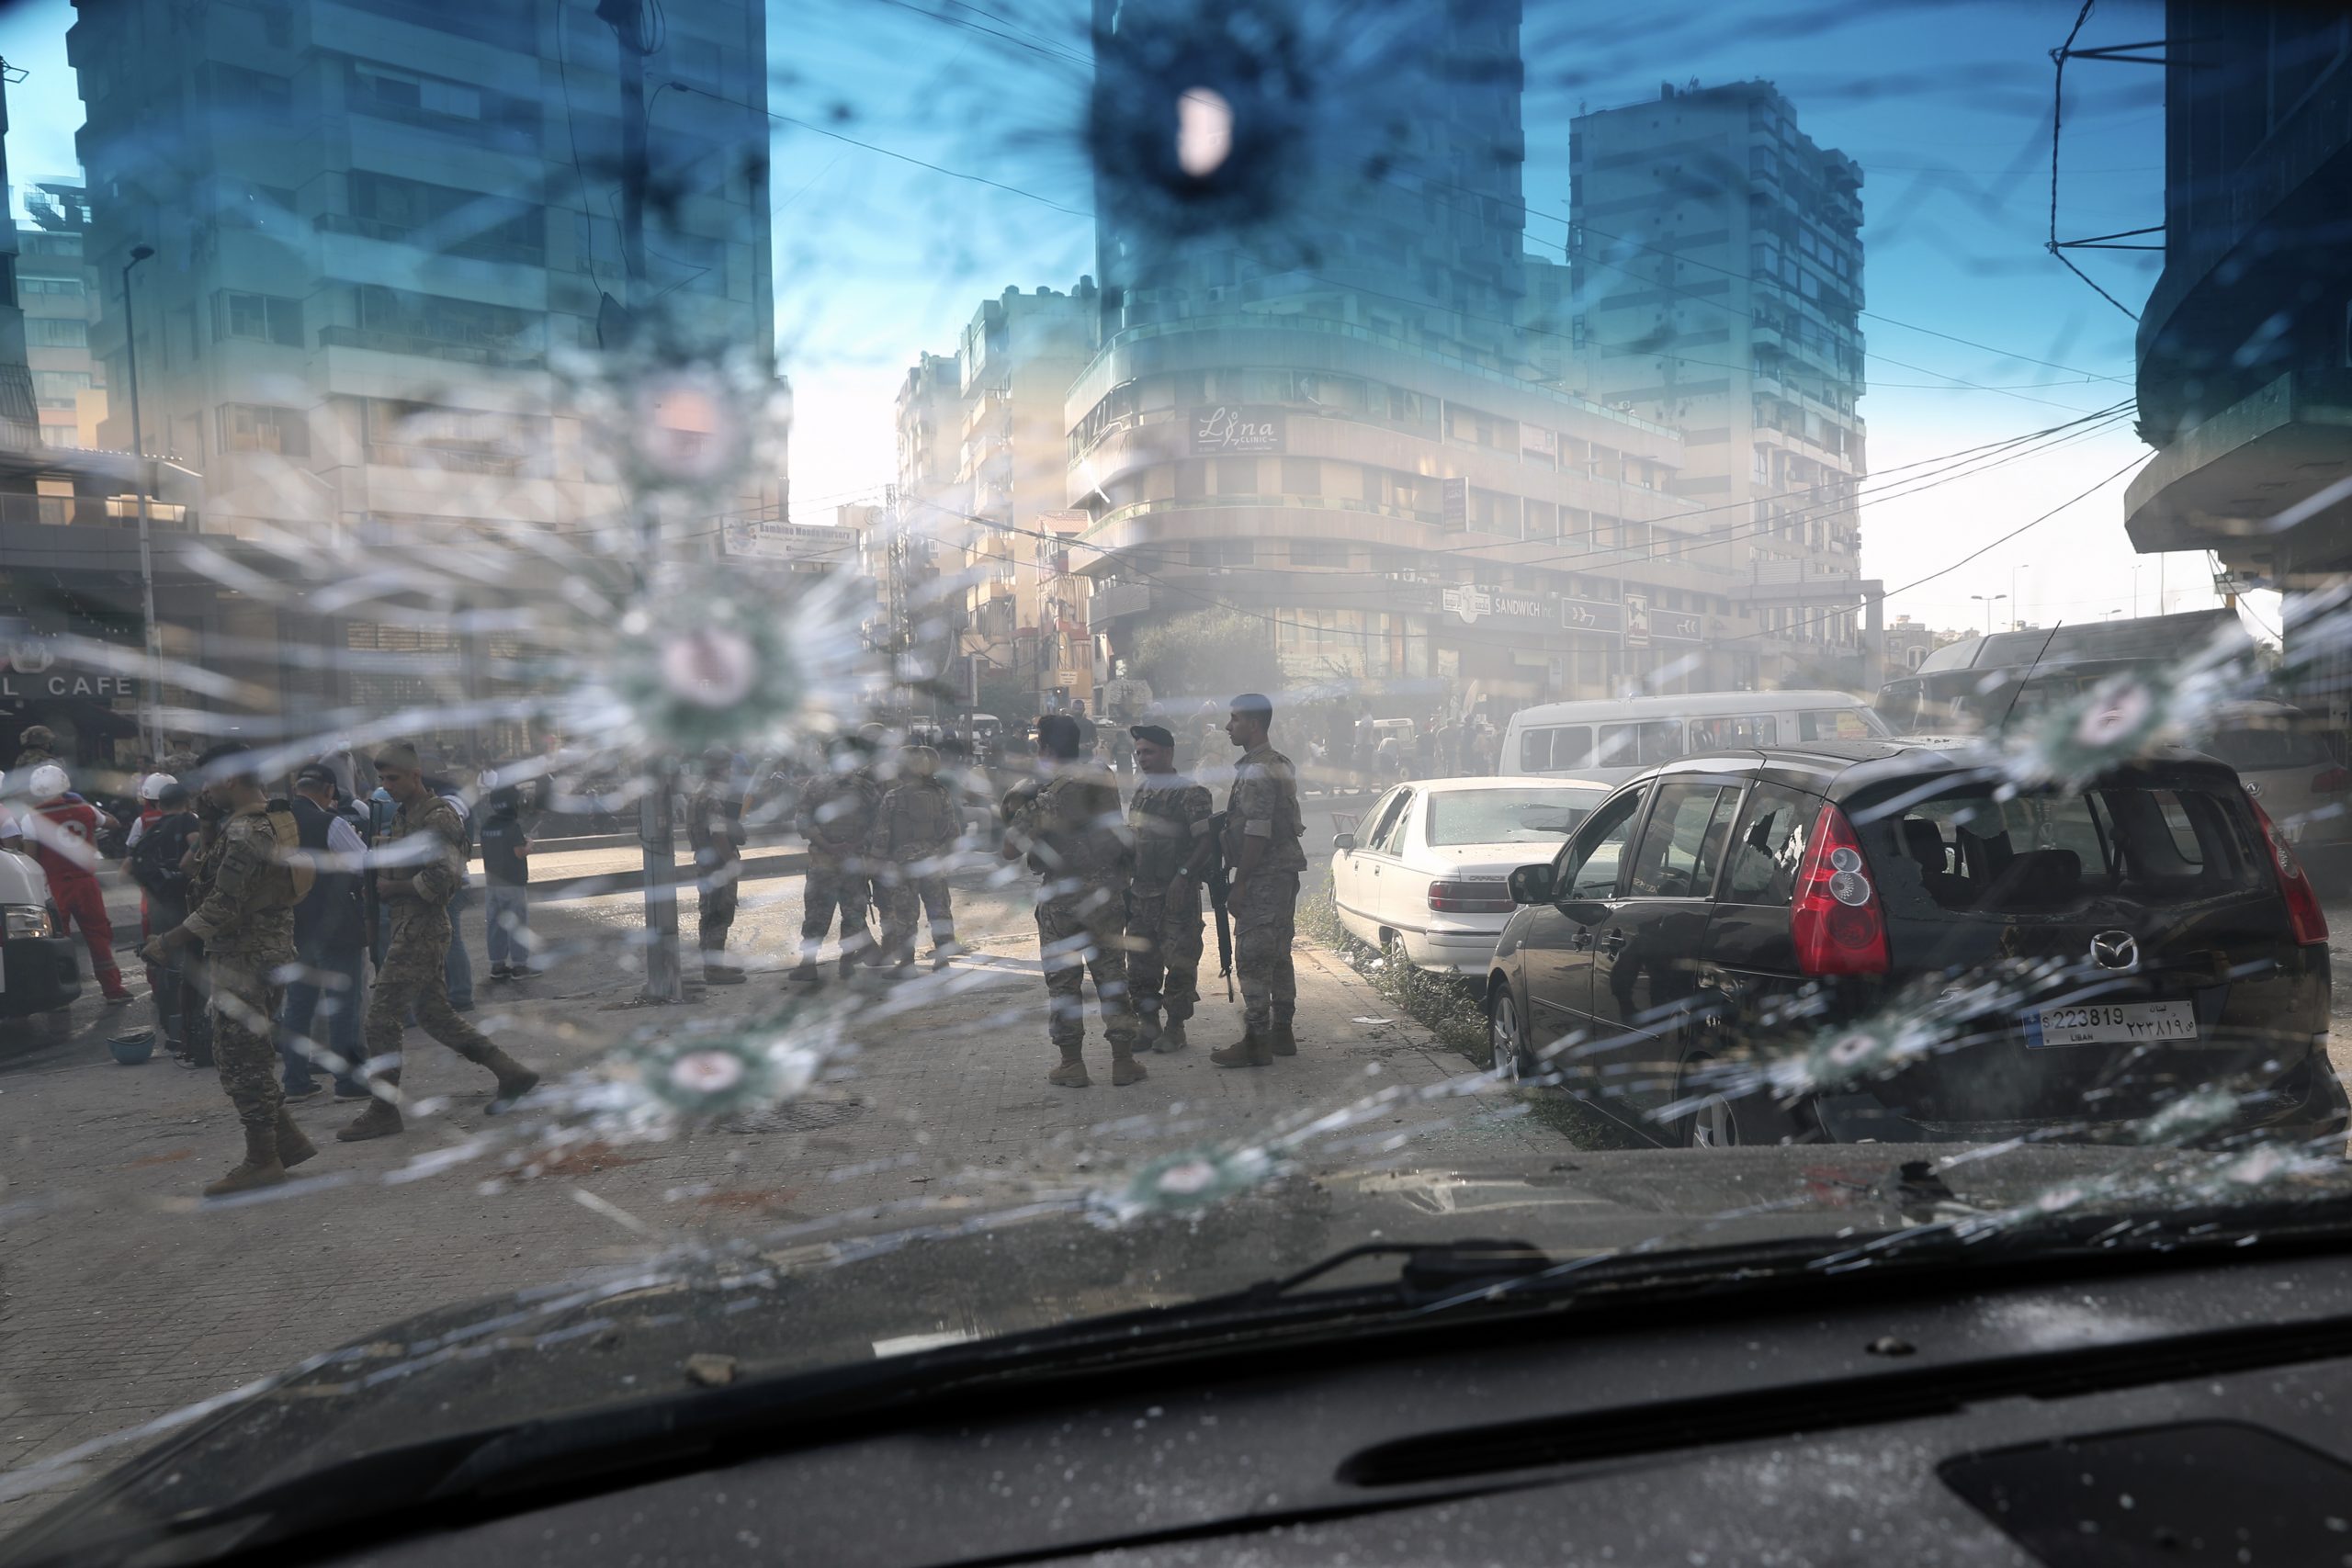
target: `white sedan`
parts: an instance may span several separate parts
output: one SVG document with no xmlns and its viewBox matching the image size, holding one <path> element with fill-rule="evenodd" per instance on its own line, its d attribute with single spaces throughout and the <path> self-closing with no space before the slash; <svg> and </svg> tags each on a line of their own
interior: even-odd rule
<svg viewBox="0 0 2352 1568">
<path fill-rule="evenodd" d="M 1514 912 L 1506 882 L 1511 869 L 1551 857 L 1565 838 L 1610 791 L 1600 784 L 1577 780 L 1495 779 L 1483 777 L 1422 781 L 1396 785 L 1380 797 L 1357 826 L 1341 818 L 1330 865 L 1335 898 L 1342 923 L 1358 939 L 1384 950 L 1397 948 L 1408 961 L 1422 968 L 1484 977 L 1498 934 Z"/>
</svg>

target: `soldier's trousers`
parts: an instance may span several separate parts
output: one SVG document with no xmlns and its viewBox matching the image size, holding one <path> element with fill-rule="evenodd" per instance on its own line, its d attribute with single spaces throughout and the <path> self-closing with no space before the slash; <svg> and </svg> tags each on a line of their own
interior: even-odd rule
<svg viewBox="0 0 2352 1568">
<path fill-rule="evenodd" d="M 275 1128 L 283 1093 L 277 1079 L 278 1055 L 273 1029 L 282 995 L 263 966 L 233 956 L 215 956 L 209 959 L 210 995 L 209 1009 L 214 1059 L 222 1086 L 243 1124 L 250 1128 Z"/>
<path fill-rule="evenodd" d="M 707 959 L 723 953 L 738 912 L 741 862 L 729 862 L 709 869 L 700 879 L 697 922 L 698 947 Z"/>
<path fill-rule="evenodd" d="M 853 870 L 845 859 L 811 851 L 804 885 L 804 911 L 800 956 L 803 963 L 813 963 L 838 909 L 842 956 L 854 957 L 869 940 L 865 923 L 870 901 L 869 880 L 862 871 Z"/>
<path fill-rule="evenodd" d="M 1290 1023 L 1295 1010 L 1296 985 L 1292 952 L 1295 909 L 1300 880 L 1298 872 L 1259 872 L 1250 875 L 1239 895 L 1227 905 L 1233 929 L 1235 970 L 1242 996 L 1248 1029 L 1261 1038 L 1275 1022 Z"/>
<path fill-rule="evenodd" d="M 1084 978 L 1091 973 L 1105 1035 L 1115 1045 L 1132 1045 L 1137 1036 L 1137 1025 L 1129 998 L 1125 962 L 1123 899 L 1113 890 L 1089 887 L 1059 897 L 1042 899 L 1035 909 L 1049 1003 L 1049 1038 L 1069 1055 L 1081 1044 L 1084 1033 Z"/>
<path fill-rule="evenodd" d="M 944 874 L 917 874 L 910 866 L 900 865 L 876 886 L 882 919 L 882 946 L 890 962 L 908 962 L 912 960 L 919 918 L 928 917 L 934 951 L 952 943 L 955 936 L 949 884 Z"/>
<path fill-rule="evenodd" d="M 1163 889 L 1138 885 L 1130 889 L 1127 931 L 1127 975 L 1133 1006 L 1140 1013 L 1164 1012 L 1170 1021 L 1183 1021 L 1193 1017 L 1197 998 L 1197 977 L 1204 949 L 1200 884 L 1182 879 Z"/>
<path fill-rule="evenodd" d="M 430 916 L 411 915 L 392 934 L 368 1000 L 364 1028 L 368 1077 L 398 1080 L 403 1024 L 412 1013 L 427 1036 L 472 1062 L 484 1063 L 494 1049 L 491 1041 L 456 1011 L 447 994 L 446 966 L 451 930 L 446 918 L 435 911 Z"/>
</svg>

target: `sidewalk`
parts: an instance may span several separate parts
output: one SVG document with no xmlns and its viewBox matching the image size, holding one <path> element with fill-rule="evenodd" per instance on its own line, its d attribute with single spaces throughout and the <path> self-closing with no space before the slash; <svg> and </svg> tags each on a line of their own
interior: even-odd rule
<svg viewBox="0 0 2352 1568">
<path fill-rule="evenodd" d="M 1021 887 L 995 889 L 968 875 L 958 883 L 962 926 L 978 953 L 948 973 L 871 999 L 855 1031 L 858 1052 L 801 1101 L 662 1144 L 540 1145 L 511 1156 L 467 1150 L 484 1124 L 482 1075 L 411 1031 L 405 1089 L 444 1108 L 398 1139 L 347 1146 L 331 1138 L 354 1108 L 322 1099 L 295 1109 L 322 1152 L 282 1201 L 200 1208 L 196 1191 L 238 1156 L 236 1127 L 214 1076 L 156 1062 L 126 1070 L 107 1060 L 96 1003 L 77 1004 L 74 1039 L 0 1062 L 0 1106 L 11 1177 L 0 1213 L 0 1468 L 12 1467 L 212 1395 L 404 1314 L 453 1301 L 509 1292 L 686 1241 L 755 1240 L 778 1226 L 909 1202 L 949 1212 L 1012 1204 L 1027 1190 L 1107 1179 L 1155 1155 L 1215 1140 L 1260 1138 L 1280 1122 L 1458 1077 L 1470 1065 L 1391 1014 L 1360 977 L 1311 945 L 1298 949 L 1300 1055 L 1263 1070 L 1219 1071 L 1204 1058 L 1239 1031 L 1212 969 L 1188 1053 L 1148 1057 L 1146 1082 L 1113 1089 L 1098 1019 L 1089 1017 L 1090 1089 L 1051 1087 L 1036 940 Z M 636 897 L 604 894 L 551 908 L 537 924 L 557 953 L 542 980 L 480 987 L 479 1025 L 552 1076 L 583 1068 L 634 1028 L 667 1036 L 692 1021 L 752 1017 L 778 999 L 800 916 L 797 879 L 747 891 L 736 947 L 752 978 L 674 1010 L 630 1007 L 639 981 L 605 933 L 636 923 Z M 1399 1100 L 1307 1157 L 1310 1168 L 1356 1168 L 1387 1159 L 1482 1161 L 1558 1155 L 1569 1146 L 1505 1098 Z M 0 1532 L 41 1505 L 37 1498 L 0 1507 Z"/>
</svg>

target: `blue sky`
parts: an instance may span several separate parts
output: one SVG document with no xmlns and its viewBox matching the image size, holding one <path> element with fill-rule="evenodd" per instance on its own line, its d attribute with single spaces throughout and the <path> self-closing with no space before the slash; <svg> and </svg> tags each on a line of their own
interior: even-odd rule
<svg viewBox="0 0 2352 1568">
<path fill-rule="evenodd" d="M 1905 466 L 2062 422 L 2131 395 L 2132 321 L 2048 257 L 2051 62 L 2076 6 L 2028 0 L 1867 6 L 1792 0 L 1717 5 L 1528 0 L 1526 26 L 1529 248 L 1557 255 L 1565 231 L 1568 120 L 1578 111 L 1655 97 L 1660 82 L 1769 77 L 1793 101 L 1807 133 L 1854 156 L 1865 169 L 1871 463 L 1889 488 L 1863 512 L 1865 570 L 1897 590 L 2089 487 L 2144 453 L 2125 423 L 2026 459 L 1900 494 Z M 812 0 L 771 13 L 778 329 L 797 396 L 793 471 L 796 510 L 806 517 L 890 478 L 890 398 L 917 352 L 949 350 L 978 303 L 1008 285 L 1068 287 L 1092 266 L 1091 175 L 1079 140 L 1086 86 L 1084 8 L 1067 0 Z M 2013 594 L 2031 618 L 2080 621 L 2122 608 L 2154 611 L 2160 575 L 2177 610 L 2213 604 L 2198 558 L 2135 558 L 2122 537 L 2120 479 L 2006 547 L 1890 600 L 1890 607 L 1940 625 L 1983 624 L 1982 594 Z M 2161 220 L 2162 73 L 2151 67 L 2078 62 L 2069 69 L 2059 227 L 2068 236 L 2134 228 Z M 63 53 L 66 0 L 24 0 L 0 15 L 0 53 L 32 74 L 11 93 L 10 172 L 18 182 L 70 170 L 79 108 Z M 2160 6 L 2102 0 L 2083 34 L 2086 45 L 2161 37 Z M 2096 252 L 2082 263 L 2115 297 L 2135 309 L 2156 274 L 2154 255 Z"/>
</svg>

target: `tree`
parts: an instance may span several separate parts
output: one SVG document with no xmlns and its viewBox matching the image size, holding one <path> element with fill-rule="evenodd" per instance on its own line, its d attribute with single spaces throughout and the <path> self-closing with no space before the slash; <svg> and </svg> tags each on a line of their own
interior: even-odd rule
<svg viewBox="0 0 2352 1568">
<path fill-rule="evenodd" d="M 1206 702 L 1221 707 L 1237 693 L 1251 691 L 1272 694 L 1286 684 L 1275 649 L 1272 625 L 1267 618 L 1221 605 L 1149 625 L 1136 637 L 1130 657 L 1135 671 L 1151 685 L 1160 705 L 1191 707 Z"/>
</svg>

